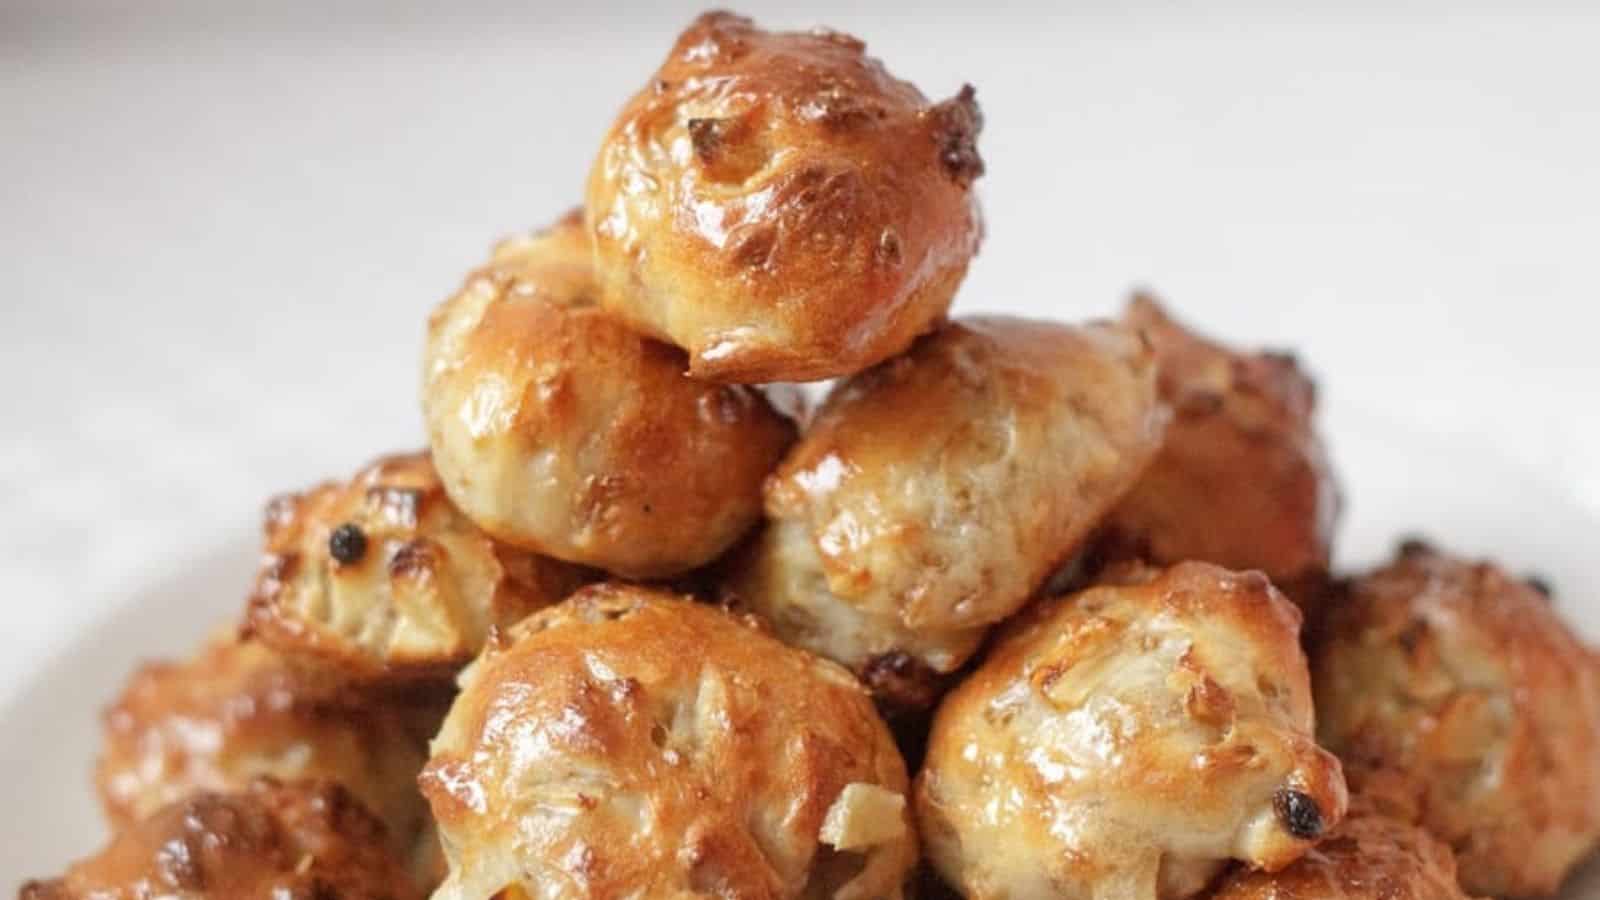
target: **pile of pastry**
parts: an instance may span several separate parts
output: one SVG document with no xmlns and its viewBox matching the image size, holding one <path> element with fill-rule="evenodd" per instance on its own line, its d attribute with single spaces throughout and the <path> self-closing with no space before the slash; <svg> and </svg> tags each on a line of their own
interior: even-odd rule
<svg viewBox="0 0 1600 900">
<path fill-rule="evenodd" d="M 22 896 L 340 898 L 896 898 L 954 893 L 971 898 L 1442 898 L 1549 895 L 1600 839 L 1600 662 L 1560 620 L 1541 584 L 1410 541 L 1380 570 L 1341 579 L 1328 571 L 1339 494 L 1313 422 L 1314 388 L 1291 356 L 1231 349 L 1190 332 L 1143 296 L 1119 320 L 1083 324 L 946 314 L 984 232 L 977 202 L 979 109 L 971 88 L 934 104 L 841 33 L 769 33 L 732 14 L 706 14 L 691 25 L 604 138 L 579 211 L 499 246 L 427 323 L 422 399 L 429 451 L 382 458 L 353 477 L 275 499 L 267 507 L 262 565 L 245 607 L 190 660 L 144 666 L 107 713 L 97 786 L 116 834 L 107 848 Z M 824 396 L 795 386 L 833 379 Z"/>
</svg>

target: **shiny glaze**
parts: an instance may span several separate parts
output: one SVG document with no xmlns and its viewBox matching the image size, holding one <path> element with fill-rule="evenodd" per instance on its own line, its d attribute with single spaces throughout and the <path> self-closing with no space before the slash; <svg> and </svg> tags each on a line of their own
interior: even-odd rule
<svg viewBox="0 0 1600 900">
<path fill-rule="evenodd" d="M 985 627 L 1017 611 L 1090 533 L 1107 509 L 1127 492 L 1156 451 L 1167 411 L 1157 402 L 1154 357 L 1136 336 L 1112 325 L 1096 324 L 1080 327 L 1005 317 L 974 317 L 954 321 L 916 343 L 911 351 L 837 385 L 765 489 L 770 531 L 727 589 L 741 605 L 772 618 L 781 636 L 864 672 L 874 659 L 901 650 L 937 672 L 950 672 L 972 653 Z"/>
<path fill-rule="evenodd" d="M 903 761 L 865 693 L 846 671 L 783 645 L 744 620 L 712 607 L 646 588 L 609 584 L 589 587 L 513 629 L 462 676 L 462 692 L 436 740 L 421 783 L 439 822 L 452 872 L 435 900 L 486 900 L 498 892 L 537 898 L 679 897 L 898 898 L 917 856 Z"/>
<path fill-rule="evenodd" d="M 778 519 L 771 522 L 729 565 L 730 575 L 718 586 L 722 601 L 734 607 L 759 613 L 785 642 L 809 650 L 851 668 L 885 709 L 897 713 L 932 706 L 961 663 L 977 651 L 988 629 L 985 625 L 956 628 L 907 627 L 896 614 L 876 614 L 837 597 L 828 588 L 824 566 L 804 520 Z"/>
<path fill-rule="evenodd" d="M 541 233 L 506 241 L 430 319 L 422 399 L 435 460 L 450 494 L 472 519 L 504 542 L 635 578 L 669 577 L 713 560 L 748 530 L 760 516 L 760 484 L 794 437 L 793 425 L 754 388 L 698 382 L 684 377 L 685 360 L 680 350 L 633 333 L 596 306 L 589 241 L 575 214 Z"/>
<path fill-rule="evenodd" d="M 1348 802 L 1338 760 L 1315 745 L 1309 675 L 1297 639 L 1301 615 L 1260 573 L 1236 573 L 1203 563 L 1186 563 L 1169 569 L 1118 568 L 1102 585 L 1041 603 L 1010 624 L 984 663 L 946 698 L 937 713 L 915 795 L 920 826 L 929 857 L 945 878 L 971 900 L 1037 900 L 1180 898 L 1200 891 L 1230 858 L 1277 870 L 1303 854 L 1318 834 L 1302 835 L 1281 813 L 1286 792 L 1297 792 L 1323 830 L 1337 826 Z"/>
<path fill-rule="evenodd" d="M 1195 558 L 1231 568 L 1261 570 L 1298 602 L 1309 600 L 1329 567 L 1331 541 L 1340 506 L 1338 485 L 1314 422 L 1316 388 L 1290 355 L 1232 350 L 1188 331 L 1148 295 L 1137 295 L 1130 303 L 1122 321 L 1145 335 L 1157 351 L 1162 399 L 1175 411 L 1160 454 L 1132 492 L 1111 514 L 1103 552 L 1112 557 L 1135 556 L 1163 565 Z"/>
<path fill-rule="evenodd" d="M 1331 613 L 1314 656 L 1320 734 L 1347 762 L 1354 784 L 1382 783 L 1391 792 L 1408 794 L 1413 815 L 1458 852 L 1462 885 L 1470 892 L 1498 896 L 1540 896 L 1554 893 L 1570 869 L 1600 844 L 1600 662 L 1561 620 L 1544 594 L 1490 563 L 1466 561 L 1415 543 L 1406 545 L 1392 563 L 1353 581 Z"/>
<path fill-rule="evenodd" d="M 409 850 L 425 826 L 428 811 L 415 789 L 415 778 L 426 758 L 426 744 L 447 709 L 448 692 L 432 686 L 380 691 L 361 690 L 322 673 L 295 666 L 260 643 L 219 636 L 188 661 L 148 663 L 137 670 L 104 716 L 104 741 L 95 777 L 104 808 L 114 827 L 125 827 L 198 790 L 229 791 L 242 788 L 258 775 L 290 780 L 327 779 L 342 783 L 386 823 L 398 849 Z"/>
<path fill-rule="evenodd" d="M 857 39 L 833 31 L 765 32 L 743 17 L 717 12 L 702 15 L 684 32 L 654 77 L 619 114 L 591 170 L 586 201 L 605 305 L 637 328 L 686 348 L 696 377 L 738 382 L 805 381 L 850 374 L 900 351 L 944 313 L 980 241 L 982 228 L 972 183 L 984 170 L 975 144 L 982 120 L 970 86 L 944 103 L 932 104 L 913 86 L 891 76 Z"/>
<path fill-rule="evenodd" d="M 329 782 L 286 784 L 262 778 L 234 792 L 198 792 L 161 809 L 120 832 L 99 854 L 72 865 L 62 878 L 24 884 L 19 900 L 208 900 L 417 900 L 421 895 L 412 885 L 404 862 L 386 849 L 384 827 L 341 787 Z"/>
<path fill-rule="evenodd" d="M 508 625 L 557 600 L 595 576 L 583 568 L 500 544 L 481 531 L 449 500 L 427 452 L 381 457 L 345 483 L 330 482 L 301 493 L 282 495 L 269 503 L 264 522 L 264 554 L 244 619 L 248 631 L 284 653 L 337 669 L 342 677 L 388 682 L 406 678 L 447 679 L 480 650 L 492 627 Z M 361 558 L 342 562 L 330 552 L 330 538 L 337 529 L 353 526 L 363 537 Z"/>
</svg>

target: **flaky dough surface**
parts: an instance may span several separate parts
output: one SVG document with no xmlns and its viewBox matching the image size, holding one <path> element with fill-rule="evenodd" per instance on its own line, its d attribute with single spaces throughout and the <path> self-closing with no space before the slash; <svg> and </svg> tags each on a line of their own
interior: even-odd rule
<svg viewBox="0 0 1600 900">
<path fill-rule="evenodd" d="M 902 653 L 932 672 L 949 672 L 970 655 L 987 627 L 1019 609 L 1132 485 L 1156 451 L 1167 411 L 1157 402 L 1154 357 L 1136 335 L 1111 325 L 1070 326 L 1003 316 L 959 319 L 918 341 L 910 352 L 837 385 L 765 489 L 768 529 L 729 584 L 734 601 L 771 619 L 780 636 L 867 674 L 883 659 Z"/>
<path fill-rule="evenodd" d="M 793 426 L 754 388 L 703 383 L 683 376 L 687 363 L 679 350 L 634 333 L 598 307 L 588 239 L 577 217 L 569 216 L 546 230 L 506 241 L 430 319 L 424 371 L 423 405 L 435 461 L 451 497 L 484 529 L 507 543 L 636 578 L 668 577 L 711 561 L 747 531 L 760 517 L 760 485 L 793 437 Z"/>
<path fill-rule="evenodd" d="M 1386 787 L 1408 791 L 1419 821 L 1456 849 L 1463 886 L 1470 892 L 1496 896 L 1535 896 L 1553 893 L 1571 868 L 1600 843 L 1600 662 L 1564 624 L 1541 593 L 1492 564 L 1467 561 L 1412 543 L 1390 564 L 1353 582 L 1341 603 L 1332 609 L 1314 659 L 1320 734 L 1346 760 L 1355 785 L 1379 778 Z"/>
<path fill-rule="evenodd" d="M 972 900 L 1025 900 L 1179 898 L 1199 892 L 1230 858 L 1273 870 L 1289 864 L 1343 817 L 1347 800 L 1339 762 L 1313 742 L 1310 679 L 1297 639 L 1300 613 L 1258 573 L 1235 573 L 1204 563 L 1185 563 L 1164 571 L 1126 567 L 1113 572 L 1111 582 L 1044 603 L 1024 614 L 997 643 L 986 661 L 945 699 L 938 711 L 916 791 L 918 819 L 929 857 L 944 877 Z"/>
<path fill-rule="evenodd" d="M 975 145 L 982 119 L 971 89 L 933 105 L 913 85 L 894 78 L 851 36 L 829 31 L 767 32 L 730 13 L 707 13 L 687 28 L 653 78 L 618 115 L 590 173 L 586 203 L 606 306 L 640 329 L 686 348 L 695 376 L 738 382 L 805 381 L 850 374 L 899 352 L 943 314 L 979 245 L 982 227 L 972 183 L 984 170 Z"/>
<path fill-rule="evenodd" d="M 484 900 L 509 887 L 539 898 L 679 897 L 898 898 L 916 859 L 916 841 L 907 806 L 905 766 L 864 690 L 842 668 L 779 643 L 739 617 L 662 592 L 612 584 L 587 587 L 564 603 L 531 617 L 464 673 L 460 695 L 437 739 L 421 783 L 437 817 L 452 871 L 436 900 Z"/>
<path fill-rule="evenodd" d="M 412 678 L 448 678 L 480 650 L 492 626 L 504 627 L 559 599 L 594 576 L 582 568 L 498 543 L 477 527 L 449 500 L 427 452 L 381 457 L 347 482 L 328 482 L 304 492 L 283 495 L 268 503 L 264 524 L 264 554 L 244 619 L 252 634 L 283 653 L 332 668 L 341 676 L 382 681 Z"/>
</svg>

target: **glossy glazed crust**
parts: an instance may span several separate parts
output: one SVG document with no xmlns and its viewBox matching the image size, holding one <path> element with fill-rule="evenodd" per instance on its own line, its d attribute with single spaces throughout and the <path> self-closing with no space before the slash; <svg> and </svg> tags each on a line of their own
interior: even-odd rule
<svg viewBox="0 0 1600 900">
<path fill-rule="evenodd" d="M 649 84 L 621 111 L 605 140 L 588 178 L 587 209 L 606 306 L 639 329 L 686 348 L 694 376 L 731 382 L 808 381 L 850 374 L 898 353 L 943 315 L 980 243 L 982 227 L 972 183 L 984 170 L 975 145 L 982 119 L 971 88 L 933 105 L 912 85 L 894 78 L 853 37 L 829 31 L 765 32 L 744 18 L 716 11 L 699 17 L 682 35 Z"/>
<path fill-rule="evenodd" d="M 430 320 L 424 378 L 423 402 L 434 457 L 451 496 L 484 529 L 507 543 L 636 578 L 668 577 L 708 562 L 733 545 L 760 517 L 760 485 L 794 437 L 794 427 L 754 388 L 700 382 L 684 377 L 685 359 L 679 350 L 635 334 L 596 306 L 589 243 L 578 217 L 571 215 L 544 232 L 502 243 L 493 256 Z"/>
<path fill-rule="evenodd" d="M 728 576 L 718 585 L 719 597 L 728 607 L 759 614 L 785 642 L 848 666 L 858 676 L 885 709 L 897 712 L 925 708 L 935 702 L 956 669 L 979 649 L 989 626 L 958 628 L 908 627 L 894 613 L 880 614 L 865 610 L 831 593 L 824 568 L 809 528 L 801 519 L 774 519 L 728 566 Z"/>
<path fill-rule="evenodd" d="M 1333 833 L 1297 861 L 1277 873 L 1241 868 L 1229 874 L 1207 896 L 1209 900 L 1471 900 L 1457 884 L 1457 865 L 1451 849 L 1420 828 L 1353 802 L 1350 814 Z"/>
<path fill-rule="evenodd" d="M 1136 336 L 1107 324 L 1076 327 L 1014 318 L 976 317 L 955 321 L 917 342 L 910 352 L 837 385 L 765 489 L 770 539 L 730 586 L 740 604 L 773 620 L 780 636 L 864 672 L 868 662 L 889 651 L 903 651 L 936 671 L 949 672 L 970 654 L 985 627 L 1015 612 L 1100 521 L 1102 514 L 1128 490 L 1156 451 L 1167 412 L 1157 403 L 1153 357 Z M 859 620 L 863 627 L 840 627 L 843 619 Z"/>
<path fill-rule="evenodd" d="M 1273 870 L 1289 864 L 1342 818 L 1347 800 L 1338 760 L 1315 745 L 1309 676 L 1297 639 L 1300 613 L 1258 573 L 1233 573 L 1205 563 L 1184 563 L 1162 572 L 1134 567 L 1115 570 L 1106 584 L 1039 604 L 1007 628 L 982 666 L 942 701 L 914 796 L 927 854 L 943 876 L 971 899 L 1178 898 L 1198 892 L 1230 858 Z"/>
<path fill-rule="evenodd" d="M 321 674 L 291 665 L 259 643 L 223 637 L 208 643 L 191 661 L 148 663 L 134 672 L 120 697 L 104 714 L 104 743 L 97 767 L 97 783 L 104 810 L 114 827 L 127 826 L 196 791 L 232 791 L 265 774 L 286 780 L 327 779 L 344 784 L 386 823 L 398 849 L 409 849 L 425 825 L 428 810 L 415 788 L 415 778 L 426 758 L 426 743 L 444 713 L 449 695 L 432 687 L 377 696 L 353 690 Z"/>
<path fill-rule="evenodd" d="M 479 651 L 493 626 L 506 626 L 563 597 L 595 575 L 582 568 L 496 543 L 450 502 L 427 452 L 381 457 L 345 483 L 329 482 L 299 494 L 285 494 L 268 503 L 264 524 L 264 557 L 245 613 L 247 631 L 287 655 L 336 669 L 340 677 L 388 681 L 416 678 L 447 678 Z M 336 530 L 351 525 L 359 532 L 359 556 L 345 542 L 346 559 L 335 558 Z"/>
<path fill-rule="evenodd" d="M 1197 558 L 1238 570 L 1259 569 L 1298 601 L 1328 570 L 1331 540 L 1340 507 L 1339 492 L 1330 463 L 1314 424 L 1315 386 L 1289 355 L 1237 351 L 1206 340 L 1170 317 L 1152 297 L 1138 294 L 1131 302 L 1122 321 L 1143 333 L 1155 347 L 1160 367 L 1160 394 L 1175 412 L 1160 453 L 1131 493 L 1110 515 L 1105 552 L 1114 557 L 1133 556 L 1164 565 Z"/>
<path fill-rule="evenodd" d="M 1410 790 L 1413 809 L 1426 827 L 1455 848 L 1463 886 L 1470 892 L 1499 896 L 1536 896 L 1554 893 L 1569 870 L 1600 842 L 1600 662 L 1569 630 L 1538 591 L 1492 565 L 1454 558 L 1420 545 L 1408 545 L 1392 563 L 1351 583 L 1346 599 L 1331 611 L 1315 659 L 1319 728 L 1325 742 L 1347 761 L 1354 784 L 1379 779 Z"/>
<path fill-rule="evenodd" d="M 436 900 L 483 900 L 508 887 L 542 898 L 619 897 L 898 898 L 917 857 L 903 762 L 869 698 L 847 671 L 776 641 L 742 618 L 662 592 L 608 583 L 583 589 L 564 603 L 531 617 L 463 674 L 461 693 L 438 737 L 421 783 L 438 820 L 452 869 Z"/>
<path fill-rule="evenodd" d="M 240 900 L 411 900 L 419 898 L 403 862 L 387 849 L 383 826 L 351 795 L 331 781 L 284 785 L 270 779 L 258 779 L 232 793 L 198 792 L 164 807 L 121 831 L 99 854 L 74 864 L 60 879 L 24 884 L 19 900 L 143 900 L 149 898 Z"/>
</svg>

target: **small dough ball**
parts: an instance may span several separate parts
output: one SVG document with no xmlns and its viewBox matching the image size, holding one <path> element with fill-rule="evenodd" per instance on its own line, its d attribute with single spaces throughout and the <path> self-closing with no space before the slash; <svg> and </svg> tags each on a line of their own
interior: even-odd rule
<svg viewBox="0 0 1600 900">
<path fill-rule="evenodd" d="M 264 558 L 245 614 L 248 631 L 287 655 L 335 668 L 349 678 L 391 681 L 412 678 L 447 678 L 479 652 L 492 627 L 504 627 L 561 598 L 595 576 L 580 567 L 499 544 L 482 532 L 450 502 L 426 452 L 380 458 L 346 483 L 327 483 L 302 493 L 276 497 L 266 509 Z"/>
<path fill-rule="evenodd" d="M 1005 317 L 973 317 L 951 323 L 916 343 L 910 352 L 837 385 L 765 489 L 768 528 L 728 581 L 730 601 L 770 619 L 781 638 L 850 666 L 881 696 L 899 705 L 921 705 L 931 698 L 930 681 L 956 668 L 975 651 L 987 627 L 1017 611 L 1125 494 L 1156 452 L 1167 413 L 1157 399 L 1153 354 L 1133 333 L 1100 323 L 1079 327 Z"/>
<path fill-rule="evenodd" d="M 451 496 L 470 518 L 495 537 L 516 546 L 634 578 L 666 578 L 715 559 L 760 520 L 760 485 L 793 439 L 794 427 L 754 388 L 703 383 L 684 377 L 686 362 L 678 349 L 638 336 L 597 307 L 589 240 L 575 214 L 543 232 L 505 242 L 429 320 L 423 405 L 436 465 Z"/>
<path fill-rule="evenodd" d="M 983 121 L 971 87 L 934 105 L 915 86 L 892 77 L 857 39 L 833 31 L 766 32 L 743 17 L 716 11 L 699 17 L 682 35 L 649 84 L 623 109 L 606 137 L 588 179 L 587 208 L 605 305 L 639 329 L 687 349 L 694 376 L 733 382 L 809 381 L 851 374 L 900 352 L 944 315 L 980 243 L 982 227 L 973 181 L 984 172 L 975 143 Z"/>
<path fill-rule="evenodd" d="M 1105 553 L 1111 557 L 1138 556 L 1162 566 L 1196 558 L 1237 570 L 1261 570 L 1296 601 L 1304 601 L 1322 581 L 1329 567 L 1331 542 L 1340 507 L 1340 495 L 1327 454 L 1315 427 L 1315 386 L 1290 355 L 1235 351 L 1188 331 L 1149 296 L 1138 295 L 1131 302 L 1123 321 L 1146 336 L 1155 347 L 1160 367 L 1160 394 L 1175 414 L 1160 453 L 1132 492 L 1110 515 Z"/>
<path fill-rule="evenodd" d="M 284 784 L 263 777 L 233 792 L 201 791 L 173 802 L 123 830 L 98 854 L 72 865 L 62 878 L 23 884 L 19 900 L 112 900 L 116 898 L 171 898 L 175 900 L 285 900 L 289 898 L 336 898 L 340 900 L 421 900 L 404 862 L 387 848 L 383 826 L 340 786 L 330 782 Z"/>
<path fill-rule="evenodd" d="M 1456 861 L 1452 850 L 1422 829 L 1353 801 L 1349 817 L 1312 851 L 1276 873 L 1242 868 L 1230 873 L 1207 895 L 1210 900 L 1472 900 L 1458 887 Z"/>
<path fill-rule="evenodd" d="M 851 668 L 887 713 L 897 716 L 933 705 L 953 671 L 977 652 L 988 629 L 987 625 L 947 628 L 906 626 L 895 614 L 876 614 L 832 593 L 811 531 L 803 520 L 775 519 L 729 563 L 731 574 L 717 587 L 722 600 L 731 607 L 761 615 L 784 642 L 813 652 Z"/>
<path fill-rule="evenodd" d="M 1298 638 L 1301 614 L 1258 573 L 1234 573 L 1206 563 L 1185 563 L 1163 571 L 1129 566 L 1081 593 L 1043 602 L 1012 625 L 982 665 L 947 697 L 938 710 L 916 792 L 917 814 L 929 856 L 943 876 L 971 900 L 1180 899 L 1200 891 L 1231 858 L 1274 871 L 1298 858 L 1344 815 L 1347 798 L 1338 760 L 1314 744 L 1310 681 Z"/>
<path fill-rule="evenodd" d="M 125 827 L 198 790 L 231 791 L 264 774 L 286 780 L 327 779 L 343 784 L 386 824 L 397 849 L 410 850 L 426 826 L 429 813 L 414 784 L 426 757 L 426 743 L 441 722 L 449 694 L 432 686 L 382 694 L 358 691 L 288 662 L 258 642 L 218 638 L 207 644 L 193 660 L 149 663 L 136 670 L 119 698 L 104 714 L 104 742 L 96 773 L 103 808 L 114 827 Z"/>
<path fill-rule="evenodd" d="M 863 900 L 899 898 L 917 857 L 904 764 L 869 698 L 847 671 L 784 645 L 724 610 L 651 589 L 611 584 L 592 586 L 520 625 L 468 669 L 421 781 L 439 824 L 452 872 L 434 900 L 485 900 L 500 893 L 539 898 L 688 897 L 829 898 Z"/>
<path fill-rule="evenodd" d="M 1600 842 L 1600 662 L 1558 617 L 1542 594 L 1491 564 L 1465 561 L 1412 542 L 1387 566 L 1351 582 L 1345 600 L 1331 611 L 1314 655 L 1320 735 L 1345 760 L 1357 785 L 1378 777 L 1410 786 L 1421 823 L 1456 850 L 1463 887 L 1472 894 L 1526 897 L 1554 894 L 1568 872 Z"/>
</svg>

